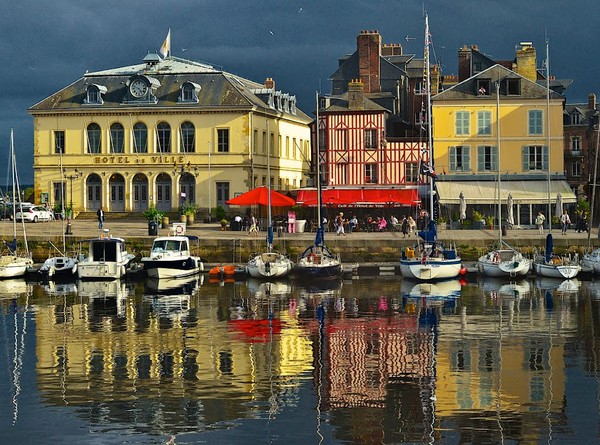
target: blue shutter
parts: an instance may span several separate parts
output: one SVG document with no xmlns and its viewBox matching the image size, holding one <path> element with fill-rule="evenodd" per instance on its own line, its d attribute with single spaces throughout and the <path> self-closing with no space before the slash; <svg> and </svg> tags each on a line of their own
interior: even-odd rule
<svg viewBox="0 0 600 445">
<path fill-rule="evenodd" d="M 529 148 L 528 146 L 524 146 L 523 148 L 522 146 L 522 166 L 523 172 L 528 172 L 529 170 Z"/>
<path fill-rule="evenodd" d="M 491 170 L 493 171 L 497 171 L 499 166 L 498 162 L 498 158 L 499 154 L 498 151 L 498 147 L 491 147 Z"/>
<path fill-rule="evenodd" d="M 456 147 L 452 146 L 450 147 L 449 148 L 449 170 L 452 171 L 456 171 Z"/>
<path fill-rule="evenodd" d="M 485 159 L 484 154 L 485 156 L 485 148 L 482 146 L 478 146 L 477 149 L 477 168 L 478 172 L 483 172 L 485 169 Z"/>
<path fill-rule="evenodd" d="M 547 146 L 544 146 L 542 151 L 543 169 L 547 171 L 549 167 L 549 151 Z"/>
<path fill-rule="evenodd" d="M 470 146 L 463 146 L 463 171 L 471 171 L 470 160 Z"/>
</svg>

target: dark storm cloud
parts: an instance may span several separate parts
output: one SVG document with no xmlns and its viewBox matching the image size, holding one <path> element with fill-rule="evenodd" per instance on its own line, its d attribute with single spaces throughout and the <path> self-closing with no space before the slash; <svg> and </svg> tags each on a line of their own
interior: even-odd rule
<svg viewBox="0 0 600 445">
<path fill-rule="evenodd" d="M 229 0 L 107 1 L 41 0 L 9 1 L 2 3 L 3 16 L 0 20 L 0 49 L 4 57 L 3 87 L 0 93 L 0 166 L 6 158 L 10 127 L 14 128 L 22 182 L 32 182 L 33 122 L 26 109 L 79 78 L 88 70 L 95 71 L 139 63 L 148 52 L 158 50 L 170 27 L 172 32 L 172 54 L 221 66 L 229 72 L 257 81 L 273 76 L 278 89 L 297 95 L 300 108 L 310 113 L 313 108 L 315 91 L 319 89 L 327 93 L 330 89 L 328 78 L 338 66 L 337 58 L 355 51 L 356 37 L 361 30 L 379 30 L 384 43 L 401 43 L 406 52 L 423 57 L 423 3 L 419 1 L 387 0 L 270 0 L 241 2 Z M 575 81 L 566 93 L 568 102 L 586 102 L 588 93 L 598 91 L 598 83 L 593 75 L 600 62 L 591 49 L 597 45 L 598 0 L 580 0 L 570 4 L 556 0 L 450 1 L 437 0 L 424 3 L 429 15 L 435 58 L 443 63 L 445 74 L 456 73 L 457 49 L 464 44 L 477 44 L 481 51 L 496 59 L 513 60 L 515 45 L 522 41 L 532 41 L 536 47 L 539 67 L 545 58 L 545 35 L 550 39 L 550 72 L 558 78 L 569 78 Z M 5 184 L 4 169 L 0 168 L 0 181 Z"/>
</svg>

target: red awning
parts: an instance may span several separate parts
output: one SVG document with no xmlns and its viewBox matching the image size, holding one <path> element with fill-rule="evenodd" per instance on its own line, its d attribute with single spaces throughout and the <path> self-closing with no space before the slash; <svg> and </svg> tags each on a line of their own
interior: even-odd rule
<svg viewBox="0 0 600 445">
<path fill-rule="evenodd" d="M 332 189 L 322 190 L 322 205 L 353 206 L 396 205 L 412 206 L 420 202 L 418 191 L 415 189 L 364 189 L 361 188 L 357 189 Z M 303 189 L 298 191 L 297 204 L 305 206 L 317 206 L 317 189 Z"/>
<path fill-rule="evenodd" d="M 267 186 L 262 186 L 249 191 L 227 201 L 226 204 L 231 205 L 245 206 L 258 205 L 269 205 L 268 199 L 269 197 L 269 190 Z M 293 199 L 273 190 L 270 190 L 271 200 L 271 206 L 278 207 L 292 206 L 296 203 Z"/>
</svg>

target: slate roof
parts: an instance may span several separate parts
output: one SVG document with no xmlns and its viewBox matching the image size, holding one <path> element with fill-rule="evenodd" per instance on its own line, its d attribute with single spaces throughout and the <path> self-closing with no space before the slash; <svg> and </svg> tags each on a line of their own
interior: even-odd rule
<svg viewBox="0 0 600 445">
<path fill-rule="evenodd" d="M 349 106 L 348 97 L 349 93 L 347 92 L 337 96 L 329 96 L 330 105 L 325 109 L 320 109 L 319 113 L 333 112 L 364 111 L 384 112 L 388 109 L 379 105 L 367 97 L 363 97 L 363 108 L 359 110 L 357 109 L 350 109 Z"/>
<path fill-rule="evenodd" d="M 270 108 L 264 99 L 269 95 L 260 93 L 270 92 L 264 85 L 224 71 L 207 64 L 174 57 L 168 57 L 152 67 L 144 63 L 88 73 L 81 78 L 29 108 L 31 114 L 52 111 L 90 111 L 96 113 L 100 111 L 132 109 L 155 109 L 170 108 L 206 110 L 218 108 L 225 109 L 236 108 L 240 109 L 257 107 Z M 136 75 L 144 75 L 159 82 L 160 86 L 154 92 L 158 103 L 139 102 L 140 104 L 123 101 L 127 96 L 129 78 Z M 184 82 L 191 82 L 201 87 L 198 93 L 198 102 L 178 102 L 181 87 Z M 85 104 L 86 90 L 89 83 L 105 87 L 107 92 L 102 95 L 103 104 Z M 296 114 L 285 113 L 289 118 L 308 123 L 313 120 L 296 107 Z M 272 112 L 279 112 L 275 108 Z"/>
<path fill-rule="evenodd" d="M 520 101 L 524 98 L 533 99 L 545 99 L 547 95 L 546 87 L 530 80 L 510 70 L 499 64 L 497 64 L 439 93 L 431 99 L 435 101 L 450 100 L 466 100 L 480 97 L 489 99 L 490 95 L 496 96 L 494 87 L 488 96 L 478 96 L 477 91 L 477 80 L 482 79 L 489 80 L 492 86 L 497 81 L 501 81 L 507 78 L 512 78 L 521 79 L 521 95 L 506 95 L 501 88 L 502 101 L 511 100 Z M 564 99 L 564 96 L 552 91 L 550 93 L 550 99 Z"/>
</svg>

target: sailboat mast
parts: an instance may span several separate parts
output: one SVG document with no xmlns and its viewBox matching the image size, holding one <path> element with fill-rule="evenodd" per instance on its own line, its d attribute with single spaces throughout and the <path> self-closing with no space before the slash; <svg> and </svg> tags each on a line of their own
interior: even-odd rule
<svg viewBox="0 0 600 445">
<path fill-rule="evenodd" d="M 11 127 L 10 141 L 11 151 L 11 160 L 13 171 L 12 175 L 13 181 L 13 222 L 14 236 L 16 239 L 16 217 L 15 194 L 20 193 L 20 189 L 19 182 L 16 158 L 14 147 L 14 133 Z M 21 217 L 21 222 L 25 247 L 27 256 L 29 257 L 30 253 L 29 251 L 27 237 L 25 227 L 25 219 Z M 21 213 L 23 210 L 22 201 L 23 200 L 19 199 L 19 206 Z"/>
<path fill-rule="evenodd" d="M 319 119 L 319 94 L 317 90 L 316 95 L 316 121 L 315 130 L 316 152 L 316 171 L 317 193 L 317 223 L 318 227 L 322 227 L 321 206 L 321 189 L 320 166 L 320 158 Z"/>
<path fill-rule="evenodd" d="M 430 42 L 429 35 L 428 14 L 425 14 L 425 70 L 425 74 L 427 101 L 427 126 L 428 136 L 427 140 L 428 160 L 431 168 L 433 168 L 433 140 L 432 136 L 431 97 L 430 63 L 429 56 L 429 48 Z M 430 209 L 430 218 L 434 218 L 434 207 L 433 184 L 433 178 L 430 176 L 429 181 Z"/>
<path fill-rule="evenodd" d="M 11 127 L 10 138 L 10 154 L 11 172 L 12 190 L 12 194 L 13 226 L 13 234 L 16 239 L 16 190 L 15 186 L 16 182 L 16 164 L 15 159 L 14 150 L 13 129 Z"/>
<path fill-rule="evenodd" d="M 549 45 L 548 38 L 546 38 L 546 88 L 547 86 L 546 95 L 547 109 L 546 118 L 547 126 L 546 124 L 548 161 L 547 170 L 547 194 L 548 202 L 547 200 L 548 212 L 548 230 L 550 234 L 552 231 L 552 223 L 551 200 L 551 170 L 550 129 L 550 75 L 549 52 Z M 557 214 L 556 216 L 561 216 Z"/>
<path fill-rule="evenodd" d="M 497 175 L 497 203 L 498 207 L 497 209 L 498 215 L 499 239 L 500 243 L 499 248 L 501 248 L 502 238 L 502 227 L 501 204 L 501 188 L 500 161 L 501 157 L 500 144 L 500 79 L 495 83 L 496 89 L 496 114 L 497 126 L 496 130 L 497 134 L 497 164 L 498 168 Z"/>
<path fill-rule="evenodd" d="M 269 129 L 269 121 L 268 117 L 265 112 L 266 125 L 267 149 L 267 176 L 268 198 L 268 227 L 270 228 L 272 225 L 271 202 L 271 186 L 270 163 L 270 153 L 271 149 Z"/>
</svg>

